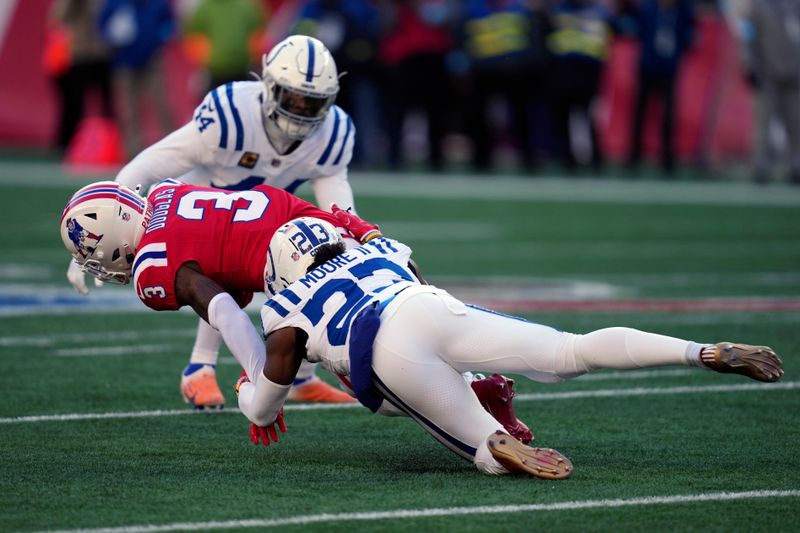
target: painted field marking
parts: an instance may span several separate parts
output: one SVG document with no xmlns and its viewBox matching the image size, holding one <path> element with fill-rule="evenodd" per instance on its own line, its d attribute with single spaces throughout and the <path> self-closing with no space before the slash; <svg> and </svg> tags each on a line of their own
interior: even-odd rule
<svg viewBox="0 0 800 533">
<path fill-rule="evenodd" d="M 571 203 L 658 204 L 692 205 L 699 204 L 717 205 L 790 206 L 800 205 L 800 191 L 790 185 L 774 184 L 769 187 L 762 187 L 747 181 L 704 182 L 638 181 L 607 176 L 600 178 L 589 175 L 565 177 L 556 175 L 538 177 L 534 180 L 500 174 L 487 179 L 464 174 L 437 175 L 422 173 L 406 173 L 401 180 L 394 173 L 353 171 L 349 173 L 349 179 L 361 197 L 408 198 L 423 198 L 448 200 L 567 202 Z M 66 175 L 58 163 L 50 163 L 19 161 L 5 161 L 0 168 L 0 187 L 15 186 L 76 189 L 90 182 L 87 178 Z M 93 179 L 113 179 L 113 171 L 109 171 L 107 176 L 98 176 Z"/>
<path fill-rule="evenodd" d="M 116 330 L 100 332 L 93 332 L 90 339 L 92 343 L 115 341 L 138 340 L 149 337 L 195 337 L 197 328 L 176 328 L 174 329 L 137 330 Z M 80 333 L 73 333 L 27 336 L 6 336 L 0 337 L 0 347 L 13 346 L 48 347 L 61 343 L 86 343 L 89 337 L 84 331 Z"/>
<path fill-rule="evenodd" d="M 569 400 L 579 398 L 604 398 L 651 395 L 696 394 L 726 392 L 771 392 L 800 389 L 800 380 L 779 383 L 768 383 L 698 386 L 681 386 L 650 389 L 644 388 L 616 389 L 608 389 L 546 393 L 521 394 L 515 397 L 515 401 L 536 401 Z M 95 413 L 81 413 L 25 416 L 0 418 L 0 424 L 64 421 L 74 421 L 131 418 L 146 418 L 153 417 L 239 413 L 237 408 L 214 411 L 195 411 L 190 409 Z M 283 408 L 288 411 L 333 410 L 355 409 L 361 407 L 359 403 L 336 404 L 308 403 L 310 404 L 289 404 Z"/>
<path fill-rule="evenodd" d="M 778 298 L 705 298 L 703 299 L 641 299 L 619 300 L 541 300 L 537 299 L 503 300 L 481 300 L 470 302 L 476 305 L 503 312 L 578 312 L 597 313 L 601 312 L 620 313 L 652 313 L 691 312 L 696 313 L 707 312 L 800 312 L 800 299 Z"/>
<path fill-rule="evenodd" d="M 724 385 L 690 386 L 682 386 L 658 388 L 644 388 L 640 387 L 625 389 L 606 389 L 549 393 L 520 394 L 515 397 L 516 401 L 526 401 L 567 400 L 579 398 L 606 398 L 655 395 L 675 395 L 705 393 L 732 392 L 772 392 L 780 390 L 792 390 L 800 388 L 800 380 L 780 383 L 751 383 Z"/>
<path fill-rule="evenodd" d="M 615 371 L 592 373 L 580 376 L 574 379 L 581 381 L 603 381 L 632 380 L 656 378 L 660 378 L 683 377 L 689 375 L 696 374 L 697 369 L 685 369 L 679 368 L 677 369 L 643 370 L 619 371 Z"/>
<path fill-rule="evenodd" d="M 177 349 L 173 345 L 163 344 L 139 344 L 135 345 L 104 346 L 90 348 L 86 347 L 57 349 L 52 354 L 58 357 L 88 357 L 97 356 L 140 355 L 144 353 L 148 354 L 153 353 L 162 353 Z"/>
<path fill-rule="evenodd" d="M 800 496 L 800 490 L 757 490 L 759 491 L 723 492 L 629 498 L 623 499 L 577 500 L 547 503 L 465 507 L 417 509 L 404 509 L 388 511 L 339 513 L 329 514 L 304 515 L 282 518 L 237 520 L 136 525 L 90 529 L 61 530 L 49 533 L 150 533 L 172 531 L 188 531 L 212 529 L 226 529 L 287 526 L 320 523 L 389 520 L 488 514 L 545 512 L 571 510 L 619 508 L 637 506 L 691 504 L 769 498 L 790 498 Z"/>
</svg>

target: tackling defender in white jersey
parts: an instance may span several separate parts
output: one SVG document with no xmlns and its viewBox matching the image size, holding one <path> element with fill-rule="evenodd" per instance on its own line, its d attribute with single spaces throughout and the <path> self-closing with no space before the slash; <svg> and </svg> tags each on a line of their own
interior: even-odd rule
<svg viewBox="0 0 800 533">
<path fill-rule="evenodd" d="M 310 37 L 294 35 L 281 42 L 262 58 L 263 68 L 261 81 L 229 83 L 212 90 L 194 112 L 192 121 L 142 152 L 119 172 L 116 181 L 128 188 L 146 193 L 150 186 L 165 179 L 177 178 L 186 183 L 243 191 L 264 183 L 293 193 L 303 182 L 310 181 L 318 205 L 325 210 L 333 202 L 346 209 L 354 207 L 353 196 L 348 179 L 348 165 L 352 156 L 355 128 L 348 114 L 333 104 L 339 89 L 337 68 L 332 57 L 322 42 Z M 189 364 L 182 374 L 181 391 L 186 401 L 199 408 L 221 407 L 225 401 L 217 383 L 215 368 L 222 339 L 218 332 L 200 319 L 195 344 Z M 314 365 L 307 364 L 299 373 L 290 400 L 349 402 L 353 398 L 314 377 Z M 67 277 L 79 293 L 88 293 L 83 273 L 77 263 L 71 262 Z"/>
<path fill-rule="evenodd" d="M 237 384 L 240 409 L 252 423 L 251 436 L 255 443 L 277 441 L 276 424 L 284 430 L 282 406 L 302 357 L 318 362 L 337 375 L 349 376 L 359 401 L 376 412 L 385 401 L 417 421 L 436 439 L 489 475 L 519 472 L 550 479 L 562 479 L 573 473 L 570 461 L 555 450 L 529 447 L 505 432 L 501 424 L 486 412 L 459 373 L 464 371 L 517 373 L 542 383 L 560 382 L 599 368 L 632 369 L 665 365 L 685 365 L 744 375 L 760 381 L 775 382 L 783 375 L 781 361 L 770 348 L 728 343 L 704 344 L 621 327 L 603 329 L 580 336 L 464 304 L 441 289 L 420 283 L 408 246 L 390 239 L 377 238 L 346 252 L 341 244 L 296 244 L 303 239 L 300 224 L 293 220 L 275 234 L 269 248 L 274 261 L 274 287 L 281 290 L 261 309 L 267 348 L 243 365 L 252 382 L 242 377 Z M 356 218 L 335 210 L 334 214 L 361 240 L 359 229 L 371 227 Z M 335 240 L 338 233 L 324 221 L 313 221 L 329 228 L 327 242 Z"/>
</svg>

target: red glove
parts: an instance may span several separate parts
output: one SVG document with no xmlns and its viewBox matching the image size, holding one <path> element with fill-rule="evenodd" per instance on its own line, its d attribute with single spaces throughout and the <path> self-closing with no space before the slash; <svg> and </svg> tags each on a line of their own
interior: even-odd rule
<svg viewBox="0 0 800 533">
<path fill-rule="evenodd" d="M 234 389 L 237 396 L 238 398 L 240 387 L 241 387 L 243 383 L 250 382 L 250 380 L 247 375 L 245 370 L 242 370 L 241 374 L 237 380 L 234 385 Z"/>
<path fill-rule="evenodd" d="M 258 426 L 253 423 L 250 427 L 250 438 L 254 445 L 258 445 L 260 440 L 265 446 L 269 446 L 271 441 L 276 443 L 279 442 L 278 434 L 275 428 L 275 424 L 277 424 L 282 433 L 286 433 L 287 429 L 284 420 L 283 409 L 281 409 L 275 421 L 267 426 Z"/>
<path fill-rule="evenodd" d="M 358 240 L 363 244 L 375 238 L 384 237 L 380 231 L 378 226 L 365 221 L 348 211 L 341 210 L 335 203 L 331 205 L 331 212 L 337 219 L 342 226 L 346 229 Z"/>
</svg>

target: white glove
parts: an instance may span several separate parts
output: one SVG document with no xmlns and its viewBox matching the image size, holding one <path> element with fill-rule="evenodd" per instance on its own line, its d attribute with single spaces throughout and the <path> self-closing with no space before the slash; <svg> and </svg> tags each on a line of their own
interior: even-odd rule
<svg viewBox="0 0 800 533">
<path fill-rule="evenodd" d="M 80 265 L 73 259 L 70 261 L 67 273 L 67 278 L 78 293 L 82 295 L 88 295 L 89 290 L 85 282 L 85 275 Z M 95 278 L 94 283 L 96 287 L 102 287 L 103 283 L 101 280 Z"/>
</svg>

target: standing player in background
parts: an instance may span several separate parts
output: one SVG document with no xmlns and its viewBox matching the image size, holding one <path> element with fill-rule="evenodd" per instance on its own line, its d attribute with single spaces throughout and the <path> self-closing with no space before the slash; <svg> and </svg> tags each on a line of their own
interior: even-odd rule
<svg viewBox="0 0 800 533">
<path fill-rule="evenodd" d="M 319 40 L 295 34 L 277 44 L 263 59 L 262 80 L 229 83 L 211 91 L 196 110 L 190 122 L 142 152 L 120 171 L 115 180 L 123 186 L 146 193 L 150 186 L 165 179 L 178 178 L 185 182 L 233 191 L 249 190 L 258 185 L 267 184 L 292 193 L 304 182 L 310 181 L 318 204 L 323 208 L 335 203 L 344 209 L 354 208 L 353 194 L 348 179 L 348 165 L 352 157 L 355 129 L 348 114 L 333 104 L 339 89 L 337 68 L 327 48 Z M 181 377 L 181 391 L 185 400 L 197 408 L 214 408 L 224 406 L 224 398 L 217 383 L 215 367 L 222 339 L 218 332 L 201 319 L 190 360 Z M 290 399 L 298 401 L 349 402 L 353 398 L 314 376 L 314 365 L 306 363 L 298 374 Z M 79 293 L 88 294 L 81 268 L 72 261 L 66 276 Z"/>
</svg>

